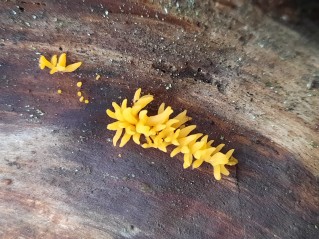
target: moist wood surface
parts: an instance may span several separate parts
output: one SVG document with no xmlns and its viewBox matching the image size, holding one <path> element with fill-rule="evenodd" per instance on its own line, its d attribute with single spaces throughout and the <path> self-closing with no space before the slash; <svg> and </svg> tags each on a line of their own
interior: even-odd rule
<svg viewBox="0 0 319 239">
<path fill-rule="evenodd" d="M 0 1 L 0 238 L 249 238 L 315 238 L 318 233 L 319 187 L 318 145 L 319 109 L 318 91 L 319 53 L 315 34 L 304 35 L 266 17 L 258 9 L 244 1 L 232 1 L 230 5 L 220 1 L 176 1 L 119 1 L 97 0 L 73 1 Z M 240 164 L 230 168 L 231 174 L 218 182 L 213 177 L 212 169 L 206 165 L 197 170 L 182 170 L 182 157 L 169 158 L 169 155 L 155 149 L 144 149 L 130 141 L 124 148 L 112 147 L 113 132 L 106 130 L 106 125 L 112 121 L 104 114 L 113 101 L 119 102 L 126 98 L 131 99 L 135 91 L 139 87 L 156 98 L 149 111 L 153 111 L 164 101 L 178 113 L 186 108 L 199 132 L 207 133 L 216 143 L 226 142 L 226 150 L 233 148 Z M 38 67 L 39 53 L 49 57 L 66 51 L 69 62 L 83 61 L 83 65 L 74 73 L 49 75 L 47 70 L 41 71 Z M 91 103 L 86 105 L 78 101 L 76 83 L 79 79 L 83 81 L 83 93 L 90 98 Z M 96 74 L 101 74 L 100 80 L 95 80 Z M 62 89 L 62 95 L 57 94 L 57 89 Z"/>
</svg>

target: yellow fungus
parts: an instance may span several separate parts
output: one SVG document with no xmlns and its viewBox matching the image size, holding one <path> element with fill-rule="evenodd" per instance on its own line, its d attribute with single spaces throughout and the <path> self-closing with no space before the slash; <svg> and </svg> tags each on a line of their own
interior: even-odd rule
<svg viewBox="0 0 319 239">
<path fill-rule="evenodd" d="M 58 89 L 57 92 L 58 94 L 62 94 L 62 90 L 60 89 Z"/>
<path fill-rule="evenodd" d="M 77 84 L 77 87 L 81 88 L 80 87 L 82 86 L 82 82 L 77 82 L 76 86 Z"/>
<path fill-rule="evenodd" d="M 56 66 L 57 64 L 57 55 L 53 55 L 51 58 L 51 62 L 52 66 Z"/>
<path fill-rule="evenodd" d="M 89 103 L 89 100 L 85 100 L 84 103 L 87 104 Z"/>
<path fill-rule="evenodd" d="M 39 61 L 39 66 L 42 70 L 46 67 L 50 69 L 50 74 L 53 74 L 57 72 L 72 72 L 74 71 L 81 66 L 82 62 L 73 63 L 73 64 L 67 66 L 66 63 L 66 53 L 62 53 L 58 59 L 57 55 L 53 55 L 51 58 L 51 61 L 48 61 L 45 57 L 41 55 Z"/>
<path fill-rule="evenodd" d="M 215 147 L 212 146 L 213 140 L 208 140 L 208 135 L 204 135 L 200 133 L 190 134 L 197 127 L 194 125 L 186 126 L 185 123 L 192 119 L 186 115 L 187 110 L 170 119 L 173 112 L 172 108 L 162 103 L 159 108 L 156 115 L 148 116 L 148 111 L 144 109 L 153 99 L 152 95 L 141 96 L 141 88 L 135 92 L 133 99 L 133 103 L 131 107 L 127 106 L 127 99 L 123 100 L 121 106 L 114 102 L 112 104 L 114 111 L 106 110 L 107 115 L 116 121 L 107 125 L 107 129 L 116 131 L 113 141 L 114 147 L 120 139 L 120 147 L 122 147 L 132 138 L 136 144 L 140 144 L 140 139 L 142 135 L 145 140 L 141 146 L 144 148 L 156 148 L 167 153 L 167 147 L 171 146 L 175 147 L 170 154 L 171 158 L 180 153 L 184 155 L 183 158 L 184 160 L 183 167 L 186 168 L 190 167 L 197 168 L 204 162 L 209 163 L 214 168 L 213 172 L 215 179 L 220 180 L 222 174 L 228 176 L 229 172 L 224 165 L 234 166 L 239 162 L 232 155 L 234 150 L 229 150 L 226 154 L 219 152 L 225 145 L 221 144 Z"/>
<path fill-rule="evenodd" d="M 65 67 L 66 68 L 62 71 L 65 72 L 72 72 L 74 71 L 82 65 L 82 62 L 76 62 L 78 63 L 74 63 Z"/>
<path fill-rule="evenodd" d="M 58 62 L 57 63 L 57 67 L 59 71 L 61 71 L 65 70 L 66 64 L 66 53 L 62 53 L 59 58 Z"/>
<path fill-rule="evenodd" d="M 140 87 L 135 93 L 134 96 L 133 101 L 134 103 L 138 100 L 140 99 L 141 89 Z"/>
<path fill-rule="evenodd" d="M 78 91 L 77 94 L 77 96 L 80 96 L 78 97 L 82 96 L 82 92 Z"/>
<path fill-rule="evenodd" d="M 101 76 L 98 74 L 97 74 L 95 79 L 98 80 L 99 80 Z"/>
<path fill-rule="evenodd" d="M 50 74 L 54 74 L 54 73 L 58 72 L 57 68 L 55 67 L 50 70 Z"/>
<path fill-rule="evenodd" d="M 80 102 L 83 102 L 84 101 L 84 97 L 82 95 L 79 99 Z"/>
<path fill-rule="evenodd" d="M 42 70 L 46 67 L 51 68 L 49 69 L 53 68 L 53 66 L 51 62 L 47 60 L 44 56 L 40 56 L 39 65 L 40 69 Z"/>
</svg>

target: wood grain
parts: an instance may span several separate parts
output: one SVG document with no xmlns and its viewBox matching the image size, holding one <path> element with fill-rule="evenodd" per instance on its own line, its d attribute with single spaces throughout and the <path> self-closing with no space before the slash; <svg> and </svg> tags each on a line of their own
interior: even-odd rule
<svg viewBox="0 0 319 239">
<path fill-rule="evenodd" d="M 256 8 L 245 1 L 231 7 L 212 1 L 179 1 L 178 7 L 175 1 L 112 1 L 108 0 L 40 1 L 0 1 L 0 238 L 314 238 L 318 235 L 319 189 L 318 143 L 319 111 L 318 88 L 307 88 L 307 83 L 316 81 L 319 69 L 318 44 L 309 36 L 302 36 L 297 32 L 265 16 Z M 113 132 L 106 130 L 106 125 L 112 121 L 104 114 L 113 101 L 119 102 L 125 98 L 131 99 L 135 91 L 139 87 L 156 97 L 151 112 L 162 102 L 172 106 L 177 114 L 186 108 L 200 132 L 208 134 L 219 143 L 226 142 L 226 149 L 235 148 L 235 155 L 239 160 L 237 167 L 230 167 L 231 175 L 218 182 L 214 180 L 212 168 L 205 166 L 197 170 L 182 170 L 182 157 L 171 158 L 163 152 L 153 149 L 144 149 L 130 141 L 124 148 L 112 147 Z M 39 53 L 49 57 L 66 51 L 70 62 L 83 61 L 83 65 L 74 73 L 49 75 L 48 71 L 38 69 Z M 79 79 L 83 81 L 83 93 L 91 99 L 87 106 L 78 101 L 76 83 Z M 57 95 L 57 89 L 62 89 L 63 94 Z M 96 74 L 101 74 L 100 80 L 95 80 Z"/>
</svg>

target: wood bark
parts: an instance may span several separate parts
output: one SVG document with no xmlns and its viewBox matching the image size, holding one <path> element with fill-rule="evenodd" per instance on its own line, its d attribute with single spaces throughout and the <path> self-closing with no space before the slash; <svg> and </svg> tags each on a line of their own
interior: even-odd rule
<svg viewBox="0 0 319 239">
<path fill-rule="evenodd" d="M 0 238 L 240 238 L 314 238 L 318 237 L 319 189 L 318 183 L 319 169 L 319 106 L 318 77 L 319 67 L 318 32 L 305 35 L 288 26 L 268 17 L 247 1 L 194 1 L 113 1 L 109 0 L 33 1 L 0 1 Z M 155 149 L 144 149 L 130 141 L 123 149 L 112 145 L 113 132 L 106 130 L 106 125 L 112 121 L 104 112 L 113 103 L 132 98 L 135 90 L 139 88 L 155 97 L 150 110 L 154 112 L 163 101 L 178 113 L 186 109 L 198 131 L 207 134 L 217 143 L 226 143 L 226 149 L 234 148 L 239 164 L 230 168 L 231 174 L 220 181 L 214 179 L 211 166 L 203 166 L 196 170 L 182 170 L 182 156 L 170 158 L 169 154 Z M 76 72 L 50 75 L 47 70 L 39 70 L 38 63 L 40 53 L 47 57 L 67 51 L 68 62 L 84 61 Z M 91 101 L 86 105 L 78 101 L 76 84 L 79 80 L 83 82 L 83 92 Z M 100 80 L 95 79 L 97 74 L 101 75 Z M 56 94 L 59 88 L 63 94 Z"/>
</svg>

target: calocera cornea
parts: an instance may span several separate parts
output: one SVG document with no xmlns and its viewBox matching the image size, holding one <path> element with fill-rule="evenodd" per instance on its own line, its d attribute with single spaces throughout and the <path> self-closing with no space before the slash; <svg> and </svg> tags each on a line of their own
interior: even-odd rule
<svg viewBox="0 0 319 239">
<path fill-rule="evenodd" d="M 42 70 L 46 68 L 46 67 L 50 69 L 50 74 L 53 74 L 57 72 L 72 72 L 79 68 L 81 66 L 82 62 L 78 62 L 68 65 L 66 65 L 66 53 L 62 53 L 59 57 L 55 55 L 52 56 L 50 61 L 48 61 L 42 54 L 40 57 L 39 62 L 39 66 Z M 81 91 L 79 91 L 81 90 L 77 91 L 77 96 L 80 97 L 78 101 L 83 102 L 86 104 L 90 103 L 89 102 L 89 100 L 84 98 L 84 97 Z M 77 87 L 81 89 L 82 85 L 82 81 L 78 81 L 76 85 Z M 58 88 L 58 94 L 62 94 L 62 90 Z"/>
<path fill-rule="evenodd" d="M 48 61 L 42 54 L 40 57 L 39 62 L 39 66 L 42 70 L 46 68 L 46 67 L 50 69 L 50 74 L 53 74 L 57 72 L 72 72 L 79 68 L 81 66 L 82 62 L 78 62 L 71 64 L 67 66 L 66 63 L 66 53 L 62 53 L 59 57 L 59 60 L 56 54 L 51 57 L 51 61 Z"/>
<path fill-rule="evenodd" d="M 131 138 L 137 144 L 141 145 L 144 148 L 156 148 L 167 153 L 167 146 L 173 146 L 174 148 L 169 156 L 173 157 L 180 153 L 184 155 L 184 162 L 183 167 L 186 168 L 190 167 L 197 168 L 204 162 L 208 163 L 213 166 L 215 179 L 220 180 L 222 175 L 230 175 L 225 165 L 233 166 L 239 162 L 232 156 L 234 149 L 230 150 L 225 154 L 219 151 L 226 145 L 221 144 L 216 147 L 212 146 L 213 140 L 208 140 L 208 135 L 204 135 L 200 133 L 190 133 L 197 127 L 194 125 L 185 125 L 191 118 L 187 116 L 186 110 L 176 116 L 171 118 L 174 111 L 170 106 L 165 107 L 164 103 L 161 104 L 156 115 L 148 116 L 148 111 L 144 109 L 155 98 L 151 95 L 145 95 L 141 97 L 141 89 L 138 89 L 135 93 L 132 106 L 130 107 L 127 106 L 127 99 L 124 99 L 121 106 L 114 102 L 112 104 L 114 111 L 107 109 L 106 111 L 107 115 L 116 121 L 107 125 L 107 129 L 116 131 L 113 141 L 113 145 L 116 146 L 117 142 L 121 139 L 119 147 L 123 147 Z M 141 137 L 145 143 L 141 143 Z"/>
</svg>

